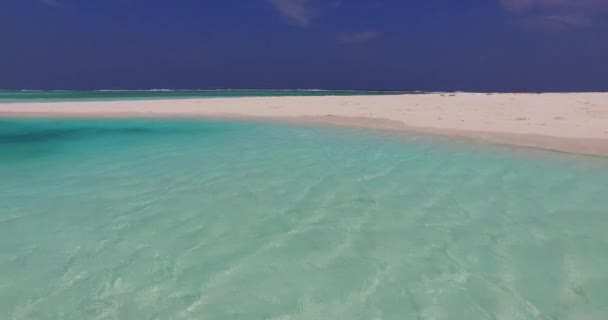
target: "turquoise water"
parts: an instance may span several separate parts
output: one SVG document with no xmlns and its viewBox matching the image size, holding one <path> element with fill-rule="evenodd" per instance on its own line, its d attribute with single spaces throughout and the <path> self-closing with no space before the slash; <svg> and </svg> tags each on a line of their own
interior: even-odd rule
<svg viewBox="0 0 608 320">
<path fill-rule="evenodd" d="M 359 91 L 337 90 L 150 90 L 130 91 L 126 90 L 106 91 L 4 91 L 0 90 L 0 102 L 60 101 L 113 100 L 173 99 L 209 98 L 248 97 L 298 96 L 341 96 L 364 95 L 384 95 L 399 94 L 404 92 L 390 91 Z"/>
<path fill-rule="evenodd" d="M 1 120 L 0 125 L 0 319 L 606 319 L 608 315 L 608 160 L 484 145 L 432 137 L 351 130 L 239 122 L 156 120 Z"/>
</svg>

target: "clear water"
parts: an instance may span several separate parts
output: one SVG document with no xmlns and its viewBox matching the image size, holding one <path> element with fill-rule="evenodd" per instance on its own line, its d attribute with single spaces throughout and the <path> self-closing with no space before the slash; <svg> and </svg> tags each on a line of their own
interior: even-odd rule
<svg viewBox="0 0 608 320">
<path fill-rule="evenodd" d="M 521 149 L 495 147 L 435 138 L 340 129 L 288 126 L 255 123 L 164 120 L 4 120 L 0 122 L 0 319 L 604 319 L 608 318 L 608 160 Z"/>
<path fill-rule="evenodd" d="M 365 95 L 383 95 L 400 94 L 405 92 L 391 91 L 364 91 L 332 90 L 132 90 L 96 91 L 5 91 L 0 90 L 0 102 L 35 102 L 58 101 L 82 101 L 91 100 L 95 101 L 104 100 L 140 100 L 208 98 L 254 97 L 295 96 L 342 96 Z"/>
</svg>

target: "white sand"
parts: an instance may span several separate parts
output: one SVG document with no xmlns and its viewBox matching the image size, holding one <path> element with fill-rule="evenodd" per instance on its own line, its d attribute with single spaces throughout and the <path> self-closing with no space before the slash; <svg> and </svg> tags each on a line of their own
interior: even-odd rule
<svg viewBox="0 0 608 320">
<path fill-rule="evenodd" d="M 12 103 L 0 104 L 0 116 L 7 117 L 207 117 L 253 118 L 311 122 L 394 130 L 414 131 L 474 138 L 501 143 L 596 155 L 608 155 L 608 93 L 567 93 L 519 94 L 448 93 L 440 94 L 379 96 L 286 97 L 227 98 L 170 100 L 30 103 Z"/>
</svg>

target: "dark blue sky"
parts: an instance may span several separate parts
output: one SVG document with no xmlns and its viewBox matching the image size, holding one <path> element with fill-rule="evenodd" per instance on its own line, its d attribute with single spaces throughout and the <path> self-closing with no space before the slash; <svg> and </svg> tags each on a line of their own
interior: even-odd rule
<svg viewBox="0 0 608 320">
<path fill-rule="evenodd" d="M 316 88 L 495 91 L 529 90 L 534 91 L 608 91 L 608 0 L 307 0 L 0 0 L 0 89 L 59 89 L 226 88 Z"/>
</svg>

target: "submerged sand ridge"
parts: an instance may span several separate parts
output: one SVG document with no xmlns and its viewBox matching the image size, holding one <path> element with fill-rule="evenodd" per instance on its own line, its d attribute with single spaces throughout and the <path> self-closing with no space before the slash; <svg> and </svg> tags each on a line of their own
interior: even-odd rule
<svg viewBox="0 0 608 320">
<path fill-rule="evenodd" d="M 608 93 L 552 93 L 534 94 L 439 93 L 431 94 L 372 96 L 267 97 L 166 100 L 37 102 L 0 104 L 0 116 L 7 117 L 189 117 L 266 119 L 331 124 L 391 130 L 421 132 L 473 138 L 500 143 L 595 155 L 608 155 Z"/>
</svg>

